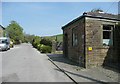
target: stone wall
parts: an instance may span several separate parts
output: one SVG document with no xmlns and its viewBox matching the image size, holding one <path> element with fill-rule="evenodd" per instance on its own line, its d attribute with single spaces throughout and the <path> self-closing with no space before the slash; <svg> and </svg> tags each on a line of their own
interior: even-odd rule
<svg viewBox="0 0 120 84">
<path fill-rule="evenodd" d="M 116 60 L 118 58 L 114 57 L 118 55 L 117 54 L 116 47 L 115 48 L 116 43 L 115 40 L 118 39 L 118 37 L 117 39 L 115 35 L 114 35 L 113 39 L 114 37 L 114 45 L 112 46 L 103 46 L 103 42 L 102 44 L 103 38 L 103 24 L 115 25 L 116 24 L 115 21 L 99 20 L 100 19 L 88 18 L 86 20 L 86 67 L 89 68 L 104 65 L 102 64 L 107 64 L 107 63 L 109 64 Z M 89 50 L 89 47 L 92 47 L 92 50 Z M 108 63 L 108 60 L 110 62 Z"/>
<path fill-rule="evenodd" d="M 114 30 L 114 44 L 113 48 L 109 48 L 108 53 L 107 51 L 107 55 L 104 61 L 104 65 L 107 66 L 114 67 L 112 68 L 120 69 L 120 63 L 119 65 L 120 59 L 120 26 L 116 25 L 115 29 Z M 112 54 L 111 55 L 111 53 L 112 53 Z"/>
<path fill-rule="evenodd" d="M 64 40 L 63 45 L 63 52 L 65 56 L 66 56 L 73 61 L 76 62 L 81 66 L 85 66 L 85 62 L 84 49 L 84 18 L 78 21 L 73 24 L 72 24 L 69 26 L 65 28 L 64 28 L 63 32 L 64 30 L 63 35 L 64 33 L 64 37 L 63 40 L 64 38 L 63 42 Z M 78 45 L 77 46 L 73 46 L 72 43 L 72 32 L 73 28 L 76 28 L 76 32 L 78 37 Z M 65 53 L 65 48 L 67 48 L 68 46 L 68 52 L 66 51 L 68 54 L 67 56 Z M 65 33 L 67 36 L 67 40 L 65 37 Z M 64 42 L 67 41 L 69 42 Z"/>
<path fill-rule="evenodd" d="M 114 65 L 118 62 L 118 58 L 120 50 L 120 35 L 118 34 L 120 29 L 120 28 L 115 28 L 116 22 L 118 21 L 104 19 L 100 19 L 85 17 L 64 28 L 63 31 L 63 53 L 65 57 L 67 57 L 73 61 L 78 63 L 79 65 L 84 67 L 86 68 L 90 68 L 98 66 L 107 65 Z M 103 43 L 103 24 L 112 25 L 114 26 L 114 30 L 113 31 L 114 35 L 113 40 L 113 46 L 104 46 Z M 72 32 L 74 28 L 76 28 L 76 32 L 78 36 L 78 44 L 77 46 L 73 46 L 72 43 Z M 92 48 L 91 50 L 89 49 Z"/>
</svg>

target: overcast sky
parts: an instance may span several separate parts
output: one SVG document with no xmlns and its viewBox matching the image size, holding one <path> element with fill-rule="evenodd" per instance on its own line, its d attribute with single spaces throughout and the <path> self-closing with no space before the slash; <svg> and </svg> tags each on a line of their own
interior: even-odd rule
<svg viewBox="0 0 120 84">
<path fill-rule="evenodd" d="M 8 26 L 11 20 L 15 20 L 16 21 L 21 25 L 25 32 L 29 34 L 33 34 L 41 36 L 49 36 L 59 34 L 63 33 L 62 32 L 61 27 L 63 26 L 72 20 L 76 18 L 81 15 L 82 15 L 83 12 L 87 12 L 95 8 L 99 8 L 105 11 L 106 12 L 116 14 L 118 13 L 118 3 L 116 2 L 2 2 L 2 23 L 0 23 L 1 24 L 6 27 L 7 26 Z"/>
</svg>

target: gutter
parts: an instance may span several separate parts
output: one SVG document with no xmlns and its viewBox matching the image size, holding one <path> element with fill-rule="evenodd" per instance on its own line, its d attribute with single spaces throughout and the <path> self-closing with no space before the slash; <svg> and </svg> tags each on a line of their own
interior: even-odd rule
<svg viewBox="0 0 120 84">
<path fill-rule="evenodd" d="M 102 19 L 106 19 L 111 20 L 120 21 L 119 17 L 118 19 L 116 18 L 103 17 L 97 16 L 87 15 L 83 15 L 79 17 L 70 22 L 64 26 L 63 25 L 62 30 L 69 26 L 70 25 L 71 25 L 77 21 L 85 17 L 96 18 Z"/>
<path fill-rule="evenodd" d="M 70 76 L 62 69 L 57 65 L 49 58 L 47 59 L 51 62 L 62 72 L 69 78 L 72 80 L 74 84 L 79 84 Z"/>
</svg>

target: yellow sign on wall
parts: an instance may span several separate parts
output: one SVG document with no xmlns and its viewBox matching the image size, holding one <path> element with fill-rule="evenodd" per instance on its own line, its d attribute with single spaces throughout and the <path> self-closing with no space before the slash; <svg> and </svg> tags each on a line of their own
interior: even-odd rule
<svg viewBox="0 0 120 84">
<path fill-rule="evenodd" d="M 88 47 L 88 50 L 91 51 L 92 51 L 92 47 Z"/>
</svg>

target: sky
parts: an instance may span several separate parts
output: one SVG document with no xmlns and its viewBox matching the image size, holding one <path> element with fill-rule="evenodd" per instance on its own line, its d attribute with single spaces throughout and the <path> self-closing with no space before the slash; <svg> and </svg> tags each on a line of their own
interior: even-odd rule
<svg viewBox="0 0 120 84">
<path fill-rule="evenodd" d="M 118 3 L 116 2 L 2 2 L 2 22 L 0 24 L 1 24 L 5 27 L 6 27 L 11 23 L 9 22 L 13 20 L 15 21 L 23 28 L 25 33 L 30 34 L 32 34 L 40 36 L 50 36 L 58 34 L 62 34 L 62 30 L 61 27 L 63 26 L 74 19 L 82 15 L 84 13 L 82 12 L 87 12 L 93 9 L 98 8 L 99 8 L 109 13 L 116 14 L 118 13 Z"/>
</svg>

